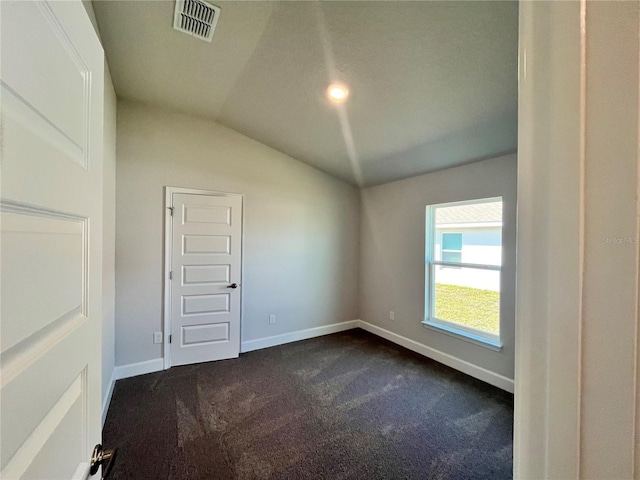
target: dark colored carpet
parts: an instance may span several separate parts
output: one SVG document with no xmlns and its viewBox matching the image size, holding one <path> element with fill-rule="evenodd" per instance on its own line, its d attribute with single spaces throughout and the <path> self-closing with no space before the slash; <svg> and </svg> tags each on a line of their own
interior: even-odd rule
<svg viewBox="0 0 640 480">
<path fill-rule="evenodd" d="M 328 479 L 504 479 L 512 477 L 512 444 L 513 396 L 360 330 L 350 331 L 244 354 L 238 359 L 181 367 L 117 382 L 103 433 L 105 447 L 119 447 L 117 460 L 111 475 L 112 479 Z"/>
</svg>

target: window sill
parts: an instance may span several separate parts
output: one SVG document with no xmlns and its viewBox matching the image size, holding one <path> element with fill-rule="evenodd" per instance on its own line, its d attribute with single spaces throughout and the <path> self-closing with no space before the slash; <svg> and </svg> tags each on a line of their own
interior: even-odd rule
<svg viewBox="0 0 640 480">
<path fill-rule="evenodd" d="M 437 323 L 427 320 L 426 320 L 421 323 L 427 328 L 464 341 L 495 351 L 502 351 L 502 344 L 465 331 L 460 330 Z"/>
</svg>

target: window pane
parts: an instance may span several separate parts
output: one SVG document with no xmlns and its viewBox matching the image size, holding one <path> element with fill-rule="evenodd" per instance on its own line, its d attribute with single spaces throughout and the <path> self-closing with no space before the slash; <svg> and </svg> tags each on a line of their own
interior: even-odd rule
<svg viewBox="0 0 640 480">
<path fill-rule="evenodd" d="M 502 200 L 481 202 L 476 203 L 470 203 L 459 205 L 445 206 L 436 208 L 436 226 L 441 227 L 445 225 L 449 225 L 487 223 L 502 223 Z"/>
<path fill-rule="evenodd" d="M 499 334 L 500 288 L 500 271 L 469 268 L 441 269 L 436 268 L 432 271 L 435 276 L 434 314 L 436 318 L 497 335 Z"/>
<path fill-rule="evenodd" d="M 460 252 L 453 252 L 443 251 L 442 256 L 442 261 L 451 262 L 461 262 L 462 258 L 462 253 Z"/>
<path fill-rule="evenodd" d="M 458 251 L 462 250 L 462 233 L 443 233 L 442 246 L 442 250 L 458 250 Z"/>
<path fill-rule="evenodd" d="M 432 254 L 433 259 L 443 261 L 453 261 L 476 264 L 498 266 L 502 264 L 502 200 L 496 200 L 473 203 L 467 203 L 460 205 L 440 206 L 434 206 L 435 230 L 435 248 Z M 461 252 L 460 258 L 452 254 L 451 258 L 459 258 L 455 260 L 447 260 L 449 250 Z"/>
</svg>

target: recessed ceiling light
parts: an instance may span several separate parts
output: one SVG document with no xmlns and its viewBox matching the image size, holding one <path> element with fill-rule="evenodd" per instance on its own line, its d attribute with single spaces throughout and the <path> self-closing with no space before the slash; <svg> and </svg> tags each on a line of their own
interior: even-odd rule
<svg viewBox="0 0 640 480">
<path fill-rule="evenodd" d="M 338 84 L 333 84 L 328 87 L 327 92 L 328 97 L 333 101 L 337 103 L 344 102 L 347 98 L 349 94 L 349 90 L 345 86 Z"/>
</svg>

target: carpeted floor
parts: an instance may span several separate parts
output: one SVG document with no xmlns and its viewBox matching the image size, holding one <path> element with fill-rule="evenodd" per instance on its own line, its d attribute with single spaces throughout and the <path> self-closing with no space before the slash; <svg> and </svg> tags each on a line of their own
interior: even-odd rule
<svg viewBox="0 0 640 480">
<path fill-rule="evenodd" d="M 290 479 L 294 480 L 315 479 L 504 479 L 512 477 L 513 396 L 358 329 L 245 354 L 236 359 L 188 366 L 117 381 L 103 433 L 105 447 L 118 446 L 118 457 L 110 477 L 114 479 Z"/>
</svg>

